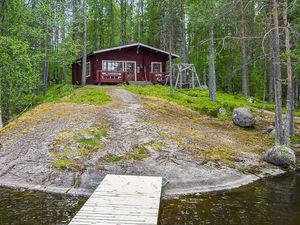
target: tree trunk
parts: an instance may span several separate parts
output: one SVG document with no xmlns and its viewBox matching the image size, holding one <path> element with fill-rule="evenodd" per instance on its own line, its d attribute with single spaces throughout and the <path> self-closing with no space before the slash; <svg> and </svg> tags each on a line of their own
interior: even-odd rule
<svg viewBox="0 0 300 225">
<path fill-rule="evenodd" d="M 172 74 L 173 76 L 172 65 L 172 46 L 173 28 L 173 22 L 172 24 L 173 18 L 173 4 L 172 0 L 169 0 L 169 72 L 170 90 L 170 95 L 173 95 L 173 79 Z"/>
<path fill-rule="evenodd" d="M 186 61 L 186 40 L 185 23 L 185 15 L 184 4 L 184 0 L 181 0 L 180 3 L 180 12 L 181 16 L 180 16 L 181 21 L 180 28 L 181 41 L 180 50 L 180 58 L 182 63 L 185 63 Z"/>
<path fill-rule="evenodd" d="M 126 44 L 126 0 L 120 0 L 121 15 L 120 32 L 120 45 L 122 45 Z"/>
<path fill-rule="evenodd" d="M 2 118 L 1 107 L 0 108 L 0 130 L 3 126 Z M 1 98 L 0 97 L 0 99 L 1 99 Z"/>
<path fill-rule="evenodd" d="M 48 88 L 49 66 L 49 48 L 50 48 L 48 44 L 49 38 L 49 27 L 48 20 L 46 18 L 45 36 L 46 34 L 44 45 L 44 52 L 43 69 L 43 93 L 45 96 Z M 51 41 L 51 36 L 50 39 Z"/>
<path fill-rule="evenodd" d="M 269 69 L 269 103 L 272 104 L 274 103 L 274 63 L 273 56 L 274 58 L 273 45 L 273 40 L 272 35 L 269 39 L 269 48 L 270 50 L 268 59 Z M 267 26 L 266 24 L 267 30 L 270 30 L 272 26 L 272 15 L 271 13 L 268 17 L 267 22 Z M 267 12 L 268 13 L 272 11 L 272 9 L 268 9 Z M 273 31 L 272 32 L 273 34 Z"/>
<path fill-rule="evenodd" d="M 134 0 L 131 0 L 130 5 L 130 42 L 134 42 L 134 17 L 133 19 L 134 13 L 133 14 L 134 9 Z"/>
<path fill-rule="evenodd" d="M 181 16 L 180 32 L 181 38 L 180 43 L 180 55 L 181 63 L 186 63 L 186 32 L 185 25 L 186 27 L 185 19 L 184 0 L 180 0 L 180 18 Z M 187 71 L 183 71 L 182 74 L 182 80 L 185 84 L 187 81 Z M 181 86 L 182 88 L 182 83 Z"/>
<path fill-rule="evenodd" d="M 274 30 L 273 35 L 274 33 L 274 47 L 273 45 L 274 53 L 274 79 L 275 101 L 275 116 L 276 138 L 276 143 L 281 145 L 284 144 L 282 121 L 282 92 L 281 75 L 280 54 L 280 45 L 279 30 L 278 13 L 278 9 L 277 0 L 272 0 L 273 14 Z"/>
<path fill-rule="evenodd" d="M 285 43 L 287 59 L 287 91 L 286 106 L 286 110 L 285 139 L 284 141 L 285 145 L 289 146 L 290 144 L 290 137 L 293 132 L 292 128 L 294 127 L 293 124 L 293 88 L 292 83 L 293 79 L 292 74 L 291 50 L 290 41 L 290 25 L 288 21 L 288 7 L 287 0 L 285 0 L 284 3 L 284 13 L 283 18 L 284 16 L 285 36 Z"/>
<path fill-rule="evenodd" d="M 10 85 L 7 79 L 7 74 L 6 76 L 7 71 L 5 71 L 5 67 L 3 67 L 3 74 L 1 74 L 0 81 L 0 103 L 1 121 L 2 125 L 6 125 L 9 121 L 11 119 L 11 115 L 10 112 L 11 112 L 9 100 L 10 98 Z M 0 61 L 0 66 L 2 66 L 1 63 Z"/>
<path fill-rule="evenodd" d="M 249 96 L 248 77 L 248 68 L 247 55 L 246 42 L 245 38 L 246 34 L 245 29 L 246 23 L 245 25 L 244 10 L 244 0 L 242 0 L 240 1 L 241 11 L 241 23 L 240 32 L 242 40 L 241 39 L 242 55 L 242 92 L 244 97 L 248 97 Z"/>
<path fill-rule="evenodd" d="M 114 47 L 115 43 L 115 28 L 114 19 L 115 21 L 114 14 L 114 4 L 113 0 L 110 0 L 110 15 L 111 19 L 110 17 L 111 21 L 111 35 L 110 46 L 113 47 Z"/>
<path fill-rule="evenodd" d="M 61 35 L 62 53 L 62 81 L 65 85 L 66 81 L 66 49 L 65 32 L 65 0 L 61 0 L 61 18 L 62 22 L 61 27 Z"/>
<path fill-rule="evenodd" d="M 144 0 L 139 0 L 139 11 L 138 24 L 139 22 L 138 27 L 138 42 L 141 42 L 141 35 L 143 31 L 143 25 L 142 20 L 144 12 Z"/>
<path fill-rule="evenodd" d="M 83 43 L 83 48 L 82 65 L 82 69 L 81 86 L 87 85 L 86 84 L 86 73 L 87 55 L 87 4 L 86 0 L 83 0 L 83 14 L 84 26 Z"/>
<path fill-rule="evenodd" d="M 202 85 L 207 86 L 206 77 L 206 72 L 207 71 L 203 70 L 202 77 L 201 81 Z"/>
<path fill-rule="evenodd" d="M 191 64 L 191 29 L 188 29 L 188 52 L 187 56 L 188 60 L 188 63 Z"/>
<path fill-rule="evenodd" d="M 104 14 L 104 5 L 103 0 L 100 0 L 99 17 L 99 28 L 100 32 L 99 35 L 99 49 L 103 49 L 105 45 L 104 42 L 104 24 L 103 20 Z"/>
<path fill-rule="evenodd" d="M 214 39 L 214 29 L 215 28 L 211 27 L 210 34 L 210 52 L 209 69 L 209 92 L 210 100 L 212 101 L 216 101 L 216 82 L 215 65 L 215 56 Z"/>
</svg>

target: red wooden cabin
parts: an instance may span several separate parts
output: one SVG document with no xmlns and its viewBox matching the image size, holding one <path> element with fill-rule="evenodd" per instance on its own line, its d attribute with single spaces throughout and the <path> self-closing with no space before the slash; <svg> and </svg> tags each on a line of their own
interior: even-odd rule
<svg viewBox="0 0 300 225">
<path fill-rule="evenodd" d="M 140 43 L 136 43 L 107 49 L 95 51 L 87 56 L 87 73 L 86 84 L 106 84 L 111 83 L 115 84 L 130 81 L 150 81 L 154 84 L 159 83 L 165 83 L 166 79 L 166 63 L 169 59 L 169 53 L 165 51 Z M 82 66 L 82 59 L 79 59 L 72 64 L 72 80 L 73 84 L 81 84 Z M 172 54 L 172 59 L 180 57 L 178 55 Z"/>
</svg>

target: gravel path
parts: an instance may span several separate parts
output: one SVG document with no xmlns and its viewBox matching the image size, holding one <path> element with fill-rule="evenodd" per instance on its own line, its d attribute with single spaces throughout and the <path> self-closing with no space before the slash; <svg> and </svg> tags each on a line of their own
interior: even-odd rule
<svg viewBox="0 0 300 225">
<path fill-rule="evenodd" d="M 143 97 L 131 93 L 121 88 L 107 89 L 114 101 L 105 107 L 64 103 L 56 104 L 45 104 L 24 115 L 18 122 L 0 133 L 0 185 L 10 187 L 31 189 L 51 192 L 88 195 L 98 186 L 106 174 L 124 174 L 158 176 L 162 176 L 165 182 L 164 191 L 164 196 L 170 196 L 234 188 L 254 181 L 262 177 L 282 173 L 282 171 L 277 169 L 264 168 L 261 174 L 243 174 L 234 169 L 222 164 L 217 164 L 211 161 L 197 160 L 191 152 L 186 150 L 186 145 L 176 138 L 178 127 L 175 128 L 176 114 L 167 116 L 174 118 L 173 122 L 157 123 L 152 122 L 161 118 L 161 114 L 143 104 Z M 67 131 L 74 131 L 88 128 L 97 123 L 103 123 L 108 124 L 108 137 L 104 141 L 106 145 L 93 154 L 84 161 L 80 171 L 75 171 L 70 169 L 60 170 L 53 166 L 53 160 L 50 153 L 50 147 L 61 132 Z M 140 149 L 147 151 L 147 157 L 137 160 L 128 159 L 128 155 Z M 261 162 L 258 156 L 249 157 L 242 162 L 246 164 Z M 112 155 L 124 160 L 106 161 L 108 157 Z M 205 132 L 213 132 L 212 128 L 207 127 Z M 184 142 L 188 143 L 192 140 L 184 138 Z M 222 141 L 222 136 L 216 137 Z"/>
</svg>

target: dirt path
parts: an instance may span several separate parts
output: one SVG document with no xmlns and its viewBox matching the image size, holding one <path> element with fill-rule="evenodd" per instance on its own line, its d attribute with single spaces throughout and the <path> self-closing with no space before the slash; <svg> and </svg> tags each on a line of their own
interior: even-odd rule
<svg viewBox="0 0 300 225">
<path fill-rule="evenodd" d="M 263 150 L 264 142 L 257 131 L 247 131 L 234 127 L 229 123 L 202 116 L 189 110 L 152 98 L 144 98 L 131 93 L 121 88 L 111 88 L 107 90 L 114 100 L 105 107 L 64 103 L 41 105 L 31 112 L 26 114 L 15 124 L 0 133 L 0 185 L 12 187 L 19 187 L 60 193 L 81 194 L 91 194 L 107 173 L 120 174 L 163 176 L 165 183 L 164 192 L 165 196 L 194 193 L 233 188 L 272 174 L 282 173 L 282 171 L 263 164 L 259 152 Z M 89 129 L 96 124 L 104 124 L 108 132 L 107 136 L 101 139 L 102 144 L 97 151 L 85 155 L 73 152 L 80 150 L 77 144 L 72 140 L 80 131 Z M 67 169 L 60 169 L 54 166 L 55 157 L 63 155 L 72 162 Z M 250 171 L 246 168 L 256 168 Z M 71 151 L 69 155 L 64 153 Z M 58 138 L 64 136 L 62 140 Z"/>
</svg>

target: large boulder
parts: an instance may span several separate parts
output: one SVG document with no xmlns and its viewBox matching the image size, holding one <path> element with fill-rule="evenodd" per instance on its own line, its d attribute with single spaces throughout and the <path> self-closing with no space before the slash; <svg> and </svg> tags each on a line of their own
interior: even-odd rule
<svg viewBox="0 0 300 225">
<path fill-rule="evenodd" d="M 252 127 L 254 126 L 256 122 L 256 118 L 255 117 L 251 112 L 249 109 L 245 108 L 238 108 L 234 110 L 232 118 L 233 123 L 238 126 L 246 128 Z"/>
<path fill-rule="evenodd" d="M 286 146 L 282 146 L 278 145 L 270 149 L 265 153 L 265 158 L 264 156 L 265 161 L 273 164 L 279 166 L 284 167 L 295 166 L 296 164 L 296 159 L 295 154 L 293 150 Z"/>
</svg>

